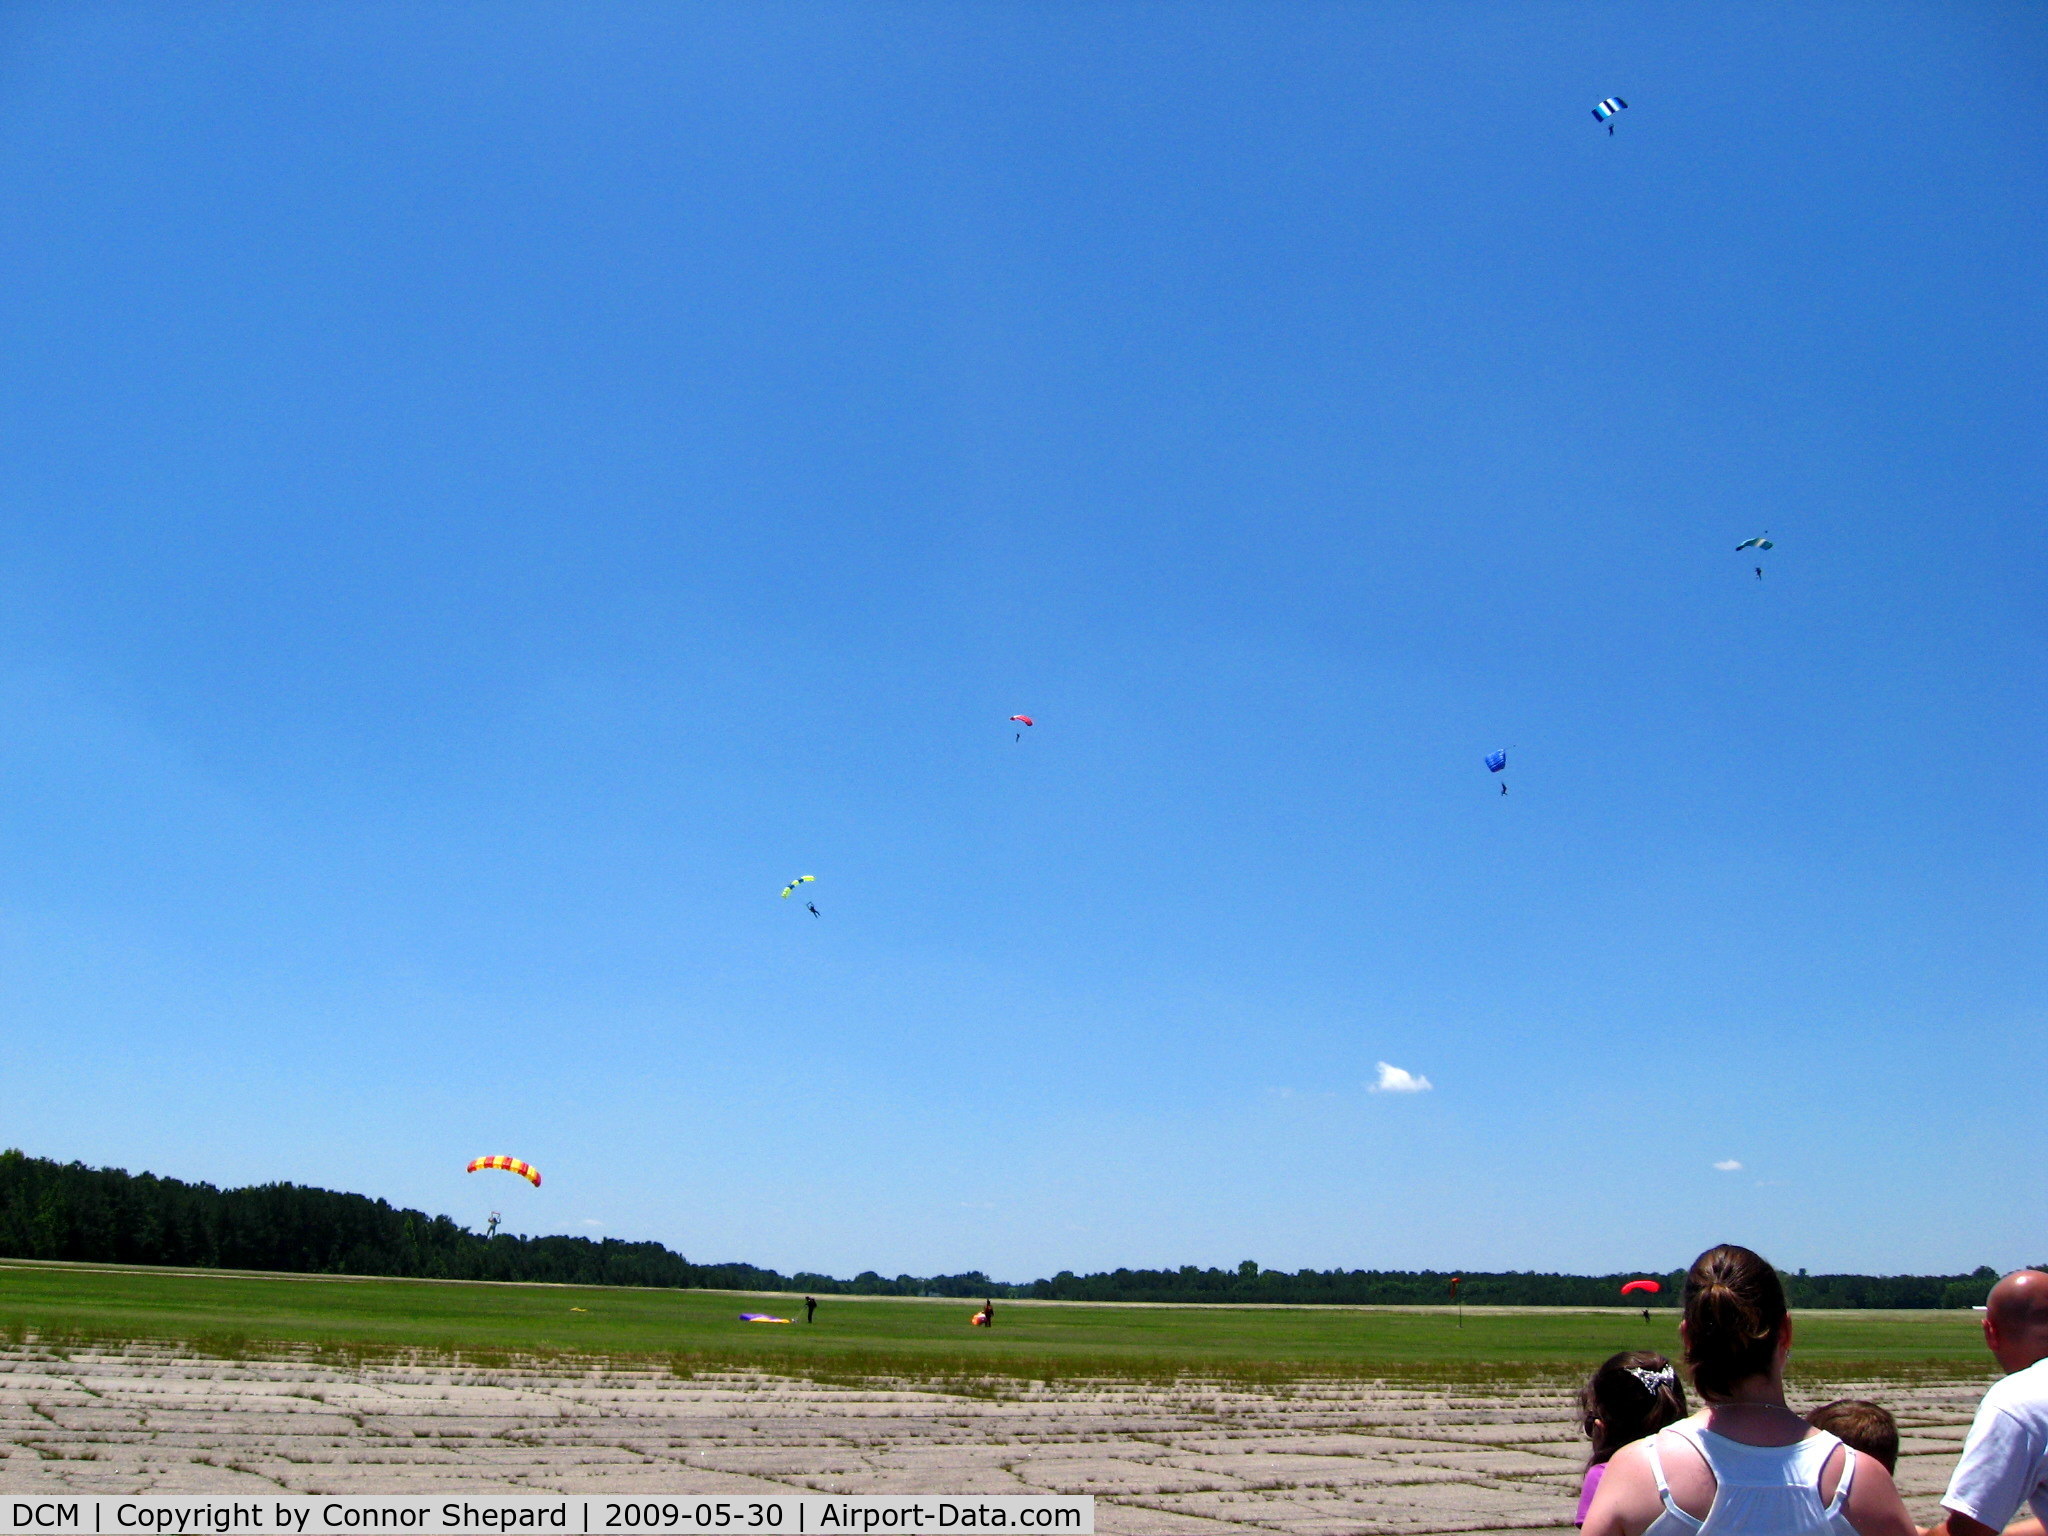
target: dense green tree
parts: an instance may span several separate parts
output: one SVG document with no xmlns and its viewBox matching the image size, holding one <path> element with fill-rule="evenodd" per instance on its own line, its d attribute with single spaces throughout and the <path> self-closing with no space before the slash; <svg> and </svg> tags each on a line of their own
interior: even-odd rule
<svg viewBox="0 0 2048 1536">
<path fill-rule="evenodd" d="M 564 1236 L 486 1238 L 451 1221 L 357 1195 L 281 1183 L 234 1189 L 32 1158 L 17 1150 L 0 1153 L 0 1257 L 416 1277 L 853 1294 L 1114 1301 L 1378 1304 L 1431 1304 L 1449 1301 L 1450 1271 L 1274 1271 L 1247 1259 L 1234 1269 L 1118 1270 L 1079 1277 L 1069 1270 L 1026 1284 L 997 1283 L 980 1271 L 923 1278 L 864 1271 L 849 1282 L 809 1272 L 789 1277 L 745 1263 L 697 1264 L 657 1243 Z M 1962 1308 L 1981 1304 L 1997 1273 L 1984 1266 L 1966 1276 L 1786 1275 L 1792 1305 L 1819 1308 Z M 1619 1305 L 1618 1286 L 1634 1274 L 1598 1276 L 1462 1271 L 1461 1291 L 1467 1305 Z M 1674 1306 L 1683 1276 L 1658 1275 L 1666 1290 L 1652 1305 Z"/>
</svg>

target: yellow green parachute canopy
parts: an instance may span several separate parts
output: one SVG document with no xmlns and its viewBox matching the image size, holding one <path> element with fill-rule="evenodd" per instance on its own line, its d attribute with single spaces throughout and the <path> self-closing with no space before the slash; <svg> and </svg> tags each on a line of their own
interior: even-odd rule
<svg viewBox="0 0 2048 1536">
<path fill-rule="evenodd" d="M 808 873 L 795 878 L 783 888 L 780 894 L 783 899 L 787 899 L 801 884 L 815 881 L 816 877 Z"/>
</svg>

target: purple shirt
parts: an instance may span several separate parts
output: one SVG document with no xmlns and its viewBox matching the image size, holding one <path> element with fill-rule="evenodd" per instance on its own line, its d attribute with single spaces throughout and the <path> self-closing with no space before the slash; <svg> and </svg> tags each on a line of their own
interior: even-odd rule
<svg viewBox="0 0 2048 1536">
<path fill-rule="evenodd" d="M 1608 1464 L 1603 1462 L 1588 1467 L 1585 1473 L 1574 1523 L 1579 1526 L 1584 1525 L 1595 1495 Z"/>
</svg>

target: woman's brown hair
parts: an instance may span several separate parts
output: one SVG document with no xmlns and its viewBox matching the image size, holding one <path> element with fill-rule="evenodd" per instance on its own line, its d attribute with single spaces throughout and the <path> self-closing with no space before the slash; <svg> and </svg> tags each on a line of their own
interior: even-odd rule
<svg viewBox="0 0 2048 1536">
<path fill-rule="evenodd" d="M 1591 1442 L 1590 1466 L 1607 1462 L 1616 1451 L 1687 1416 L 1685 1395 L 1667 1358 L 1652 1351 L 1625 1351 L 1609 1357 L 1587 1382 L 1581 1393 L 1582 1429 Z"/>
<path fill-rule="evenodd" d="M 1722 1244 L 1701 1254 L 1688 1272 L 1684 1288 L 1685 1362 L 1701 1397 L 1709 1401 L 1726 1398 L 1740 1381 L 1770 1372 L 1787 1309 L 1782 1283 L 1775 1269 L 1755 1252 L 1739 1246 Z"/>
</svg>

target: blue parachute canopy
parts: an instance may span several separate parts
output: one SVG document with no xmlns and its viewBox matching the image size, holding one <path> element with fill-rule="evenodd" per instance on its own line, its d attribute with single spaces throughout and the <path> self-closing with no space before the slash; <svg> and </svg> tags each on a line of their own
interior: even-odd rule
<svg viewBox="0 0 2048 1536">
<path fill-rule="evenodd" d="M 1607 98 L 1598 103 L 1592 110 L 1592 114 L 1598 122 L 1606 123 L 1627 107 L 1626 101 L 1619 98 Z"/>
<path fill-rule="evenodd" d="M 1505 749 L 1485 755 L 1484 762 L 1490 772 L 1499 773 L 1505 769 L 1507 762 L 1507 753 Z"/>
</svg>

